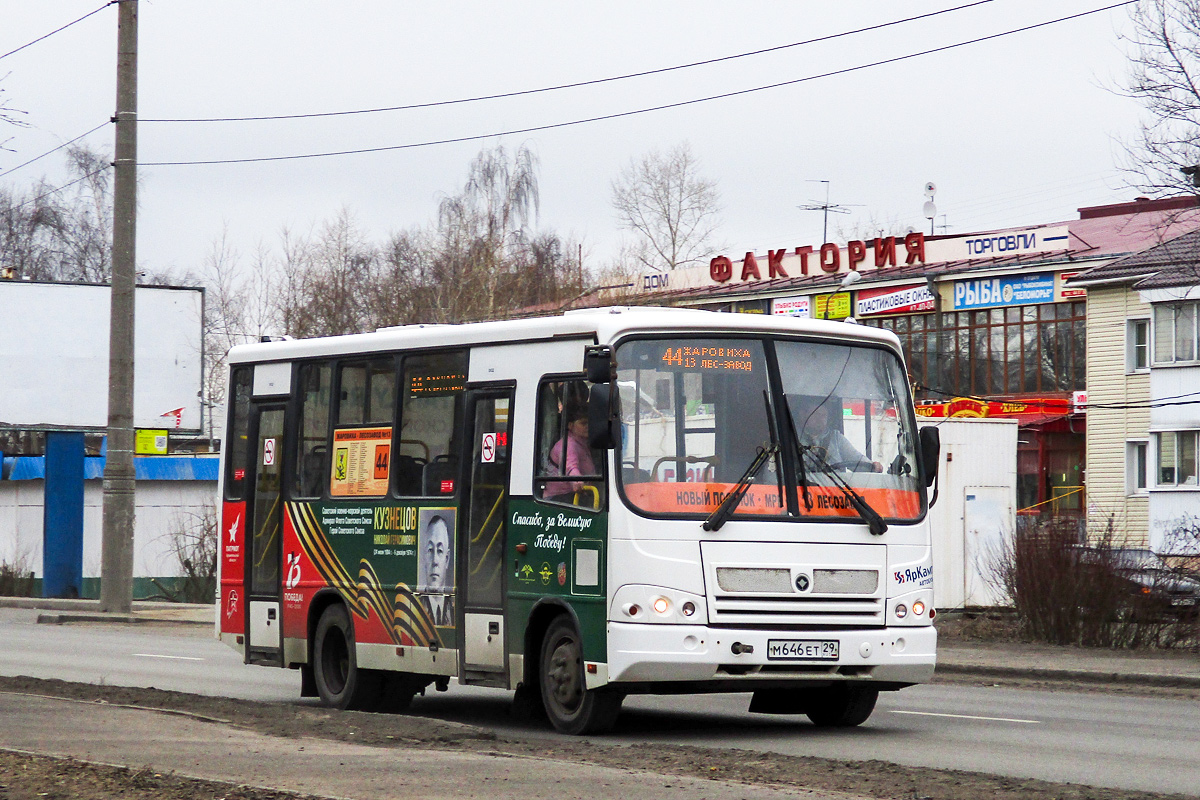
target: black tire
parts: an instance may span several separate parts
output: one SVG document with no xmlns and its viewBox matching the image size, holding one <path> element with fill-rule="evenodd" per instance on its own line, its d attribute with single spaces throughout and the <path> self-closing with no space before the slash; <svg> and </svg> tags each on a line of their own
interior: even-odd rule
<svg viewBox="0 0 1200 800">
<path fill-rule="evenodd" d="M 417 694 L 423 694 L 425 688 L 432 682 L 432 678 L 427 676 L 404 673 L 384 672 L 381 679 L 380 701 L 377 707 L 380 711 L 388 713 L 405 713 L 409 711 L 413 700 Z"/>
<path fill-rule="evenodd" d="M 814 725 L 821 727 L 853 727 L 861 724 L 869 718 L 876 704 L 880 690 L 870 687 L 843 685 L 835 685 L 813 700 L 805 712 Z"/>
<path fill-rule="evenodd" d="M 326 609 L 318 622 L 314 636 L 313 655 L 313 670 L 317 691 L 323 703 L 334 708 L 352 710 L 368 710 L 376 706 L 381 699 L 382 677 L 378 672 L 357 668 L 352 622 L 344 606 L 337 604 Z"/>
<path fill-rule="evenodd" d="M 543 704 L 547 716 L 556 730 L 571 735 L 605 732 L 613 728 L 624 696 L 610 689 L 586 690 L 580 637 L 568 616 L 559 616 L 552 621 L 543 639 L 538 674 Z"/>
</svg>

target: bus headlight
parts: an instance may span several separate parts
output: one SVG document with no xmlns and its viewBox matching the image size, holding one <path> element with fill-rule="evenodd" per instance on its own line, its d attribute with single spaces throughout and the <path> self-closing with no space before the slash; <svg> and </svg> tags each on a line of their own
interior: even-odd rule
<svg viewBox="0 0 1200 800">
<path fill-rule="evenodd" d="M 612 622 L 706 625 L 706 607 L 703 596 L 697 594 L 660 586 L 629 584 L 621 587 L 615 592 L 609 613 Z"/>
<path fill-rule="evenodd" d="M 912 603 L 912 613 L 916 616 L 922 616 L 925 611 L 925 605 L 922 601 L 918 600 Z"/>
<path fill-rule="evenodd" d="M 896 617 L 902 619 L 906 617 L 908 613 L 907 607 L 903 604 L 897 604 L 895 607 L 895 613 Z"/>
</svg>

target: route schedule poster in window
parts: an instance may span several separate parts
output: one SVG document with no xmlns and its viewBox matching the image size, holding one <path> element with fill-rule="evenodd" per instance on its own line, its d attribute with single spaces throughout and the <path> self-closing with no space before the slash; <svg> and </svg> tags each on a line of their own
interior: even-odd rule
<svg viewBox="0 0 1200 800">
<path fill-rule="evenodd" d="M 381 496 L 387 493 L 390 463 L 391 427 L 375 427 L 369 428 L 335 429 L 334 436 L 330 494 L 335 497 L 368 496 Z"/>
</svg>

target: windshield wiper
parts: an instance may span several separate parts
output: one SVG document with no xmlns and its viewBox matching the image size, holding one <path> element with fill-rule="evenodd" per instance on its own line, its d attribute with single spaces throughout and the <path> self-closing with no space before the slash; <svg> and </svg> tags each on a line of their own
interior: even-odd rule
<svg viewBox="0 0 1200 800">
<path fill-rule="evenodd" d="M 808 496 L 807 483 L 804 463 L 807 456 L 813 458 L 815 466 L 824 474 L 829 477 L 834 486 L 840 490 L 854 509 L 867 524 L 871 535 L 881 535 L 887 531 L 888 526 L 881 516 L 842 478 L 828 464 L 820 452 L 821 448 L 802 444 L 798 435 L 786 395 L 784 402 L 795 444 L 799 451 L 799 478 L 805 494 L 805 506 L 809 511 L 813 508 Z"/>
<path fill-rule="evenodd" d="M 813 508 L 803 455 L 803 449 L 792 413 L 787 395 L 783 395 L 785 414 L 793 440 L 800 450 L 798 464 L 798 480 L 802 493 L 805 509 L 810 512 Z"/>
<path fill-rule="evenodd" d="M 732 515 L 745 495 L 754 477 L 771 456 L 778 452 L 778 444 L 770 444 L 767 448 L 760 447 L 754 459 L 739 481 L 718 507 L 709 516 L 702 525 L 704 531 L 718 531 Z"/>
</svg>

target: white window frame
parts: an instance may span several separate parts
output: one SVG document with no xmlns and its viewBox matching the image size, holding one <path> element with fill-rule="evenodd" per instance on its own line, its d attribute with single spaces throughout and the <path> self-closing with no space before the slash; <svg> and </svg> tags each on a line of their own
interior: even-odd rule
<svg viewBox="0 0 1200 800">
<path fill-rule="evenodd" d="M 1125 449 L 1126 457 L 1126 492 L 1127 496 L 1144 495 L 1148 493 L 1151 474 L 1153 467 L 1150 458 L 1150 443 L 1148 439 L 1127 440 Z M 1138 459 L 1139 451 L 1142 459 L 1140 465 Z M 1141 474 L 1139 477 L 1139 466 Z"/>
<path fill-rule="evenodd" d="M 1126 373 L 1130 374 L 1149 373 L 1153 357 L 1153 345 L 1152 336 L 1153 326 L 1151 317 L 1128 318 L 1126 326 Z M 1144 361 L 1139 367 L 1137 356 L 1139 348 L 1137 341 L 1137 331 L 1140 327 L 1145 330 Z"/>
<path fill-rule="evenodd" d="M 1151 365 L 1156 366 L 1166 366 L 1178 364 L 1196 364 L 1200 358 L 1200 342 L 1197 335 L 1200 328 L 1200 303 L 1193 301 L 1183 301 L 1181 302 L 1172 302 L 1156 303 L 1153 308 L 1153 316 L 1151 340 Z M 1160 319 L 1159 315 L 1171 313 L 1176 309 L 1184 306 L 1191 306 L 1193 315 L 1192 336 L 1192 357 L 1188 359 L 1182 359 L 1178 356 L 1179 344 L 1174 317 L 1171 323 L 1171 354 L 1170 358 L 1159 359 L 1156 351 L 1159 344 L 1163 344 L 1157 335 Z"/>
<path fill-rule="evenodd" d="M 1183 429 L 1181 430 L 1159 431 L 1153 434 L 1154 441 L 1152 466 L 1154 479 L 1153 486 L 1157 489 L 1169 489 L 1200 490 L 1200 474 L 1193 476 L 1196 480 L 1182 484 L 1178 483 L 1179 471 L 1179 457 L 1181 449 L 1178 441 L 1181 436 L 1193 436 L 1193 454 L 1200 461 L 1200 431 L 1193 429 Z M 1166 482 L 1162 480 L 1162 466 L 1161 459 L 1162 437 L 1169 434 L 1175 437 L 1175 463 L 1172 482 Z M 1197 472 L 1200 473 L 1200 464 L 1197 464 Z"/>
</svg>

